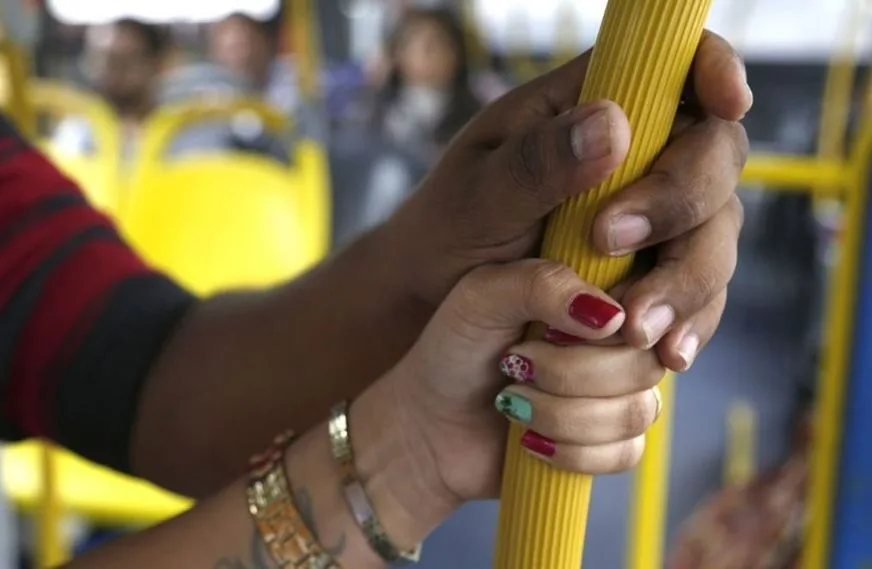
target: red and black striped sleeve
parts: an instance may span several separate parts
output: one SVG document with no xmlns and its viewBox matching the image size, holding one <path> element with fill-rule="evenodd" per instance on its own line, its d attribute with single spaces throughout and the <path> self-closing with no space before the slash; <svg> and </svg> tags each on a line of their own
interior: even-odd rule
<svg viewBox="0 0 872 569">
<path fill-rule="evenodd" d="M 159 352 L 195 300 L 191 295 L 166 277 L 150 269 L 121 239 L 110 220 L 89 206 L 81 191 L 17 133 L 6 117 L 0 116 L 0 439 L 9 440 L 44 436 L 90 459 L 122 471 L 129 471 L 129 445 L 141 386 Z"/>
</svg>

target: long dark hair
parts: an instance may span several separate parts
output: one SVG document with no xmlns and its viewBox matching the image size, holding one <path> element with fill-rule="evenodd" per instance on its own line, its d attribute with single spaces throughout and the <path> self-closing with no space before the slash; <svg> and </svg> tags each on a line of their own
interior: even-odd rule
<svg viewBox="0 0 872 569">
<path fill-rule="evenodd" d="M 425 21 L 435 24 L 447 35 L 455 51 L 456 59 L 456 68 L 450 89 L 451 97 L 446 113 L 435 129 L 434 136 L 436 144 L 444 145 L 481 109 L 481 103 L 472 90 L 469 83 L 470 77 L 466 37 L 461 22 L 455 13 L 449 8 L 438 7 L 436 8 L 412 8 L 407 10 L 398 24 L 393 30 L 388 40 L 388 52 L 391 59 L 395 59 L 404 30 L 413 23 Z M 399 68 L 394 64 L 387 79 L 377 96 L 374 118 L 377 126 L 382 124 L 388 108 L 398 99 L 403 83 Z"/>
</svg>

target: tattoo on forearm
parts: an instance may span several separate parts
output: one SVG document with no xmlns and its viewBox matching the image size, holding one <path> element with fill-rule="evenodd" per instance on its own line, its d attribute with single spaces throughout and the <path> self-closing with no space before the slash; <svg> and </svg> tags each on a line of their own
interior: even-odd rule
<svg viewBox="0 0 872 569">
<path fill-rule="evenodd" d="M 255 528 L 252 537 L 250 547 L 250 552 L 251 564 L 246 564 L 239 556 L 233 556 L 223 557 L 217 561 L 213 569 L 278 569 L 278 567 L 271 558 L 264 545 L 259 531 Z"/>
<path fill-rule="evenodd" d="M 293 491 L 294 501 L 302 519 L 327 554 L 334 558 L 338 557 L 345 551 L 346 545 L 346 536 L 344 532 L 338 537 L 334 545 L 330 546 L 322 542 L 315 519 L 313 501 L 310 493 L 304 488 L 298 488 Z"/>
</svg>

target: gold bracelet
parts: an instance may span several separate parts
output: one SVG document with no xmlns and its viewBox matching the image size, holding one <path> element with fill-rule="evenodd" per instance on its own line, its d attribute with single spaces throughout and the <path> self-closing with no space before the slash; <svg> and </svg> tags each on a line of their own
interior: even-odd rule
<svg viewBox="0 0 872 569">
<path fill-rule="evenodd" d="M 248 507 L 269 554 L 281 569 L 341 569 L 340 565 L 329 555 L 324 552 L 303 520 L 292 499 L 282 461 L 285 450 L 289 447 L 294 437 L 290 431 L 277 436 L 268 450 L 251 458 L 247 493 Z"/>
<path fill-rule="evenodd" d="M 377 517 L 354 466 L 353 452 L 350 437 L 346 402 L 342 402 L 333 408 L 329 425 L 332 452 L 341 469 L 343 489 L 347 503 L 370 545 L 387 564 L 394 565 L 402 565 L 419 562 L 421 553 L 420 544 L 413 551 L 403 552 L 394 546 Z"/>
</svg>

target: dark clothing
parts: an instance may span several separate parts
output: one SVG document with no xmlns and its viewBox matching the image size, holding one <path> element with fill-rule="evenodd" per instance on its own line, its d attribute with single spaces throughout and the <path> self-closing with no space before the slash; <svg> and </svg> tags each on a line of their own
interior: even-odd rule
<svg viewBox="0 0 872 569">
<path fill-rule="evenodd" d="M 195 299 L 169 279 L 149 269 L 121 239 L 111 220 L 91 207 L 79 189 L 19 135 L 6 117 L 0 117 L 0 365 L 0 438 L 8 441 L 32 437 L 47 437 L 89 459 L 123 471 L 129 471 L 129 444 L 141 386 L 160 350 Z"/>
</svg>

